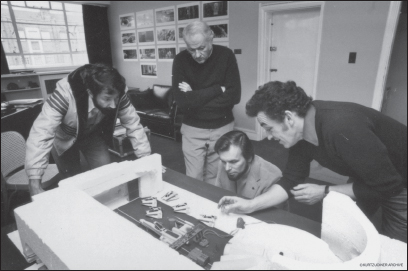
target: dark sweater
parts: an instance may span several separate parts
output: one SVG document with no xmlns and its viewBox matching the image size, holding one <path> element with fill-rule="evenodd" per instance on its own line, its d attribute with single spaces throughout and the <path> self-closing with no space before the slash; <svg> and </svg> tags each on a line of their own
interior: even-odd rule
<svg viewBox="0 0 408 271">
<path fill-rule="evenodd" d="M 353 189 L 358 204 L 365 213 L 369 215 L 376 211 L 381 201 L 399 194 L 407 184 L 407 127 L 385 115 L 373 109 L 352 103 L 342 102 L 314 101 L 313 104 L 316 109 L 315 124 L 319 145 L 318 147 L 304 140 L 300 141 L 289 149 L 289 156 L 287 166 L 279 183 L 291 197 L 290 189 L 303 182 L 310 174 L 310 163 L 313 159 L 323 166 L 339 174 L 352 177 L 354 181 Z"/>
<path fill-rule="evenodd" d="M 173 63 L 172 88 L 178 108 L 182 111 L 184 116 L 183 123 L 194 127 L 206 129 L 212 129 L 219 128 L 233 121 L 232 109 L 234 105 L 240 102 L 241 92 L 241 88 L 239 72 L 235 56 L 231 50 L 226 47 L 217 45 L 213 45 L 213 50 L 211 55 L 202 65 L 196 62 L 187 50 L 183 51 L 176 56 Z M 186 92 L 182 92 L 177 85 L 183 81 L 191 85 L 192 91 Z M 224 93 L 221 86 L 227 87 Z"/>
</svg>

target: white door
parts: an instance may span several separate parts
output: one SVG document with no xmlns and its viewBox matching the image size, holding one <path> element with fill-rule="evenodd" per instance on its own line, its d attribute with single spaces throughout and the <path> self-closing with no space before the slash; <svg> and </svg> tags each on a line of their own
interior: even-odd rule
<svg viewBox="0 0 408 271">
<path fill-rule="evenodd" d="M 386 88 L 384 92 L 383 104 L 381 110 L 385 114 L 406 125 L 407 125 L 407 51 L 407 22 L 406 3 L 405 5 L 405 13 L 402 5 L 401 9 L 402 13 L 400 15 L 391 56 L 386 83 Z"/>
<path fill-rule="evenodd" d="M 285 82 L 289 80 L 295 81 L 297 85 L 304 89 L 307 94 L 311 96 L 314 92 L 316 76 L 316 60 L 318 45 L 320 7 L 313 7 L 311 8 L 290 10 L 278 11 L 273 11 L 268 14 L 271 22 L 269 42 L 270 40 L 270 48 L 269 81 L 281 81 Z"/>
</svg>

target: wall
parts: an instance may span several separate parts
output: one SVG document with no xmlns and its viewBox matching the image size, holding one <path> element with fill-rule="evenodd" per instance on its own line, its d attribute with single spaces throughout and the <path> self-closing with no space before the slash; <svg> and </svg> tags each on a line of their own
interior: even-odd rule
<svg viewBox="0 0 408 271">
<path fill-rule="evenodd" d="M 321 49 L 316 99 L 346 101 L 353 101 L 371 107 L 375 81 L 389 6 L 389 2 L 361 1 L 332 2 L 326 1 L 324 10 Z M 242 54 L 236 55 L 241 75 L 242 93 L 241 102 L 234 107 L 234 114 L 236 127 L 255 135 L 255 120 L 246 116 L 245 111 L 245 105 L 257 88 L 258 25 L 259 9 L 259 4 L 274 1 L 229 1 L 229 24 L 230 30 L 229 45 L 230 49 L 242 49 Z M 109 10 L 109 17 L 113 63 L 126 78 L 129 86 L 139 87 L 145 89 L 154 83 L 171 84 L 171 63 L 160 62 L 158 66 L 158 79 L 141 78 L 140 62 L 123 62 L 121 52 L 121 46 L 118 15 L 126 13 L 158 8 L 185 3 L 184 1 L 135 1 L 131 2 L 119 1 L 112 1 Z M 357 64 L 348 64 L 348 52 L 357 52 Z"/>
<path fill-rule="evenodd" d="M 385 86 L 389 90 L 384 98 L 384 102 L 382 108 L 382 112 L 387 115 L 406 125 L 407 125 L 407 20 L 406 1 L 405 4 L 405 11 L 403 5 L 399 20 L 398 26 L 394 42 L 388 74 L 387 82 Z"/>
<path fill-rule="evenodd" d="M 321 49 L 317 87 L 317 99 L 325 100 L 348 101 L 359 103 L 370 107 L 372 102 L 376 77 L 378 68 L 386 22 L 390 3 L 385 1 L 355 1 L 351 2 L 333 1 L 326 1 L 323 22 Z M 349 52 L 357 52 L 356 64 L 348 64 L 348 58 Z"/>
</svg>

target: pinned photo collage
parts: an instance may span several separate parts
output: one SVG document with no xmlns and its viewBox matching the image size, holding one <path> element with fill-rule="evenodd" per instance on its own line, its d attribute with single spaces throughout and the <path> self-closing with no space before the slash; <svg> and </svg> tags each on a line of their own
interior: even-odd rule
<svg viewBox="0 0 408 271">
<path fill-rule="evenodd" d="M 210 27 L 214 33 L 213 44 L 229 47 L 229 12 L 228 1 L 201 1 L 199 2 L 190 2 L 183 4 L 119 15 L 123 61 L 136 61 L 140 62 L 140 72 L 142 77 L 153 78 L 157 78 L 157 66 L 159 62 L 172 62 L 177 54 L 187 49 L 186 43 L 183 38 L 183 31 L 187 24 L 196 20 L 201 20 L 206 22 Z"/>
</svg>

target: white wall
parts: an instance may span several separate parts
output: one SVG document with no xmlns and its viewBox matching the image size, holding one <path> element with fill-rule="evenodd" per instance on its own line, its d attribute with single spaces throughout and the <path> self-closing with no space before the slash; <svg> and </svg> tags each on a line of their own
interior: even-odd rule
<svg viewBox="0 0 408 271">
<path fill-rule="evenodd" d="M 326 1 L 324 11 L 321 50 L 317 88 L 317 99 L 343 101 L 353 101 L 367 106 L 371 105 L 385 27 L 390 2 L 386 1 Z M 257 82 L 258 28 L 259 4 L 274 1 L 229 1 L 229 8 L 229 44 L 231 49 L 242 49 L 242 54 L 236 56 L 241 76 L 242 94 L 240 103 L 234 107 L 234 112 L 236 128 L 255 133 L 255 120 L 246 116 L 245 111 L 245 105 L 258 87 Z M 171 84 L 171 71 L 172 63 L 158 62 L 158 78 L 154 80 L 140 77 L 140 62 L 123 62 L 122 57 L 118 15 L 127 13 L 176 5 L 186 2 L 182 1 L 135 1 L 131 2 L 119 1 L 111 1 L 109 8 L 109 18 L 113 63 L 127 80 L 129 86 L 145 89 L 154 83 L 163 84 Z M 357 64 L 348 64 L 348 52 L 357 52 Z"/>
</svg>

